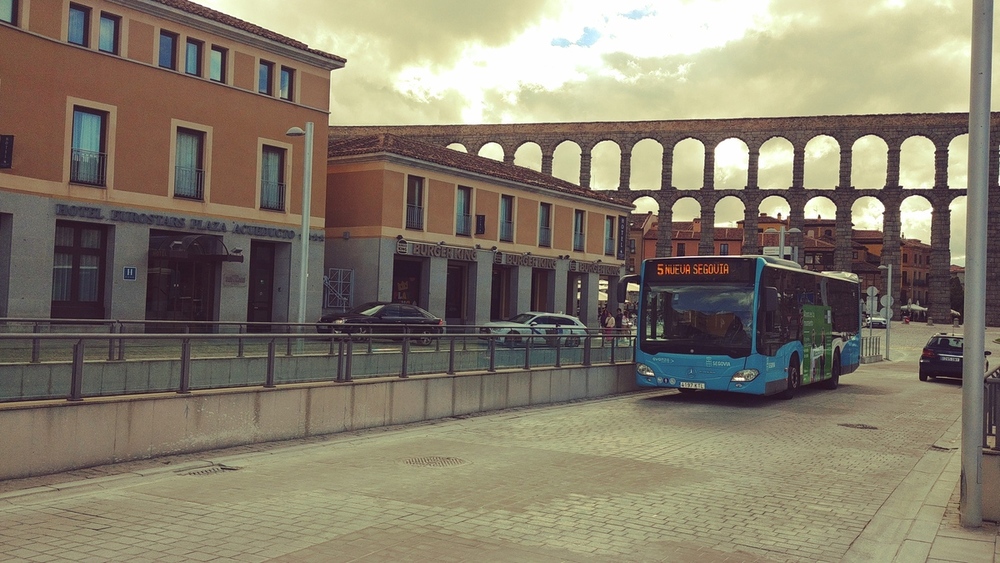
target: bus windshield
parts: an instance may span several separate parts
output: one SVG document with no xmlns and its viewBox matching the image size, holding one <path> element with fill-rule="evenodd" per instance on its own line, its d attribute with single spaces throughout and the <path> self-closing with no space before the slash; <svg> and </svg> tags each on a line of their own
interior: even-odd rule
<svg viewBox="0 0 1000 563">
<path fill-rule="evenodd" d="M 675 353 L 709 355 L 727 355 L 733 357 L 747 357 L 751 352 L 752 315 L 754 304 L 754 286 L 739 284 L 703 284 L 693 285 L 659 284 L 654 283 L 648 285 L 644 294 L 642 332 L 639 336 L 639 348 L 646 353 Z"/>
</svg>

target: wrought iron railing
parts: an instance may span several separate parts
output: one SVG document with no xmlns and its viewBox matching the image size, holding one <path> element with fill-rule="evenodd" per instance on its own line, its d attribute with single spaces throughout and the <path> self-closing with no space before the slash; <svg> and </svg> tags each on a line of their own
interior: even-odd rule
<svg viewBox="0 0 1000 563">
<path fill-rule="evenodd" d="M 411 204 L 407 204 L 406 211 L 406 228 L 408 229 L 423 230 L 423 207 Z"/>
<path fill-rule="evenodd" d="M 201 169 L 176 166 L 175 171 L 174 196 L 179 197 L 200 200 L 204 199 L 204 170 Z"/>
<path fill-rule="evenodd" d="M 98 186 L 106 186 L 106 177 L 107 157 L 106 153 L 73 148 L 71 152 L 70 181 L 74 183 Z"/>
<path fill-rule="evenodd" d="M 281 182 L 262 182 L 261 187 L 261 208 L 267 210 L 284 211 L 285 207 L 285 197 L 286 185 Z"/>
</svg>

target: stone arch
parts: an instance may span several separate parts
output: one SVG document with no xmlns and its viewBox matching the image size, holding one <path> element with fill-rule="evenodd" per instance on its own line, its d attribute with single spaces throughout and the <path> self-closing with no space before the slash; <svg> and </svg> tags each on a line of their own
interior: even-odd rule
<svg viewBox="0 0 1000 563">
<path fill-rule="evenodd" d="M 631 151 L 631 163 L 630 189 L 660 189 L 663 165 L 663 145 L 655 139 L 647 138 L 641 140 L 634 145 Z"/>
<path fill-rule="evenodd" d="M 658 214 L 660 206 L 659 202 L 654 198 L 650 196 L 642 196 L 637 198 L 632 202 L 635 207 L 632 213 L 639 214 L 653 212 L 654 214 Z"/>
<path fill-rule="evenodd" d="M 477 154 L 479 156 L 502 162 L 504 161 L 504 149 L 498 142 L 486 142 L 479 150 Z"/>
<path fill-rule="evenodd" d="M 749 163 L 749 149 L 745 141 L 736 137 L 730 137 L 717 144 L 714 150 L 714 185 L 715 189 L 743 189 L 748 185 Z"/>
<path fill-rule="evenodd" d="M 879 136 L 872 134 L 858 138 L 851 146 L 851 186 L 858 188 L 883 188 L 886 184 L 888 165 L 888 144 Z"/>
<path fill-rule="evenodd" d="M 948 173 L 947 184 L 950 189 L 967 189 L 968 185 L 968 150 L 969 134 L 963 134 L 955 137 L 951 140 L 948 146 Z"/>
<path fill-rule="evenodd" d="M 873 196 L 863 196 L 854 200 L 851 207 L 851 219 L 855 230 L 878 231 L 884 233 L 884 217 L 886 208 L 884 202 Z"/>
<path fill-rule="evenodd" d="M 734 228 L 738 228 L 738 223 L 744 219 L 745 215 L 746 205 L 744 201 L 735 195 L 729 195 L 719 199 L 714 206 L 715 212 L 715 226 L 719 227 Z"/>
<path fill-rule="evenodd" d="M 828 135 L 817 135 L 806 143 L 804 155 L 804 168 L 803 185 L 808 188 L 819 189 L 834 189 L 839 182 L 840 154 L 840 145 L 836 139 Z"/>
<path fill-rule="evenodd" d="M 913 194 L 904 198 L 900 205 L 901 227 L 901 236 L 908 239 L 916 239 L 929 244 L 930 238 L 933 210 L 931 202 L 923 195 Z"/>
<path fill-rule="evenodd" d="M 931 234 L 933 218 L 933 210 L 931 202 L 921 194 L 913 194 L 904 198 L 900 205 L 901 241 L 929 244 Z M 922 305 L 927 305 L 929 294 L 927 284 L 929 263 L 916 263 L 912 256 L 908 259 L 905 253 L 901 255 L 900 272 L 900 306 L 918 302 Z"/>
<path fill-rule="evenodd" d="M 704 215 L 702 202 L 698 198 L 691 196 L 683 196 L 676 199 L 671 206 L 672 223 L 671 227 L 672 231 L 671 256 L 692 255 L 698 255 L 700 243 L 700 220 Z"/>
<path fill-rule="evenodd" d="M 598 190 L 617 189 L 621 172 L 621 161 L 622 151 L 617 142 L 610 140 L 602 140 L 591 149 L 590 188 Z"/>
<path fill-rule="evenodd" d="M 925 136 L 915 135 L 905 139 L 900 146 L 899 183 L 903 188 L 910 189 L 930 188 L 934 187 L 935 161 L 935 147 L 933 141 Z"/>
<path fill-rule="evenodd" d="M 825 196 L 816 196 L 809 199 L 805 204 L 803 208 L 804 212 L 804 218 L 809 219 L 825 219 L 834 220 L 836 216 L 837 206 L 833 200 Z M 815 233 L 815 236 L 826 236 L 835 237 L 835 231 L 827 233 L 824 229 Z"/>
<path fill-rule="evenodd" d="M 677 189 L 688 190 L 701 189 L 704 185 L 705 146 L 703 142 L 693 137 L 688 137 L 675 144 L 673 148 L 671 165 L 673 184 Z"/>
<path fill-rule="evenodd" d="M 762 215 L 766 215 L 773 218 L 778 218 L 780 213 L 780 218 L 785 219 L 788 217 L 791 211 L 791 205 L 784 195 L 770 195 L 762 199 L 757 212 Z"/>
<path fill-rule="evenodd" d="M 464 144 L 458 142 L 454 142 L 447 145 L 447 148 L 454 150 L 459 152 L 468 153 L 468 151 Z"/>
<path fill-rule="evenodd" d="M 571 140 L 564 140 L 558 144 L 553 152 L 553 163 L 552 175 L 563 180 L 579 185 L 580 183 L 580 170 L 582 150 L 579 144 Z"/>
<path fill-rule="evenodd" d="M 958 263 L 965 265 L 966 261 L 967 205 L 967 196 L 960 195 L 953 198 L 949 204 L 948 208 L 950 216 L 950 230 L 949 234 L 951 241 L 951 262 Z"/>
<path fill-rule="evenodd" d="M 770 138 L 760 146 L 758 163 L 758 186 L 763 189 L 788 189 L 792 184 L 792 177 L 794 154 L 794 148 L 791 142 L 785 137 L 775 136 Z"/>
<path fill-rule="evenodd" d="M 514 164 L 537 171 L 541 171 L 542 159 L 542 150 L 539 144 L 535 142 L 530 141 L 522 143 L 518 146 L 514 153 Z"/>
</svg>

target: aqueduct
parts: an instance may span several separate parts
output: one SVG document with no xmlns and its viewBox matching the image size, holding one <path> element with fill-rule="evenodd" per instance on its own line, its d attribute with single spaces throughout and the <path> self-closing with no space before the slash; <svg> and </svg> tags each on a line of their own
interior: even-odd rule
<svg viewBox="0 0 1000 563">
<path fill-rule="evenodd" d="M 791 185 L 781 187 L 790 208 L 790 227 L 802 230 L 806 203 L 817 196 L 830 199 L 836 206 L 835 268 L 851 270 L 852 207 L 861 198 L 872 197 L 884 205 L 882 263 L 900 271 L 901 203 L 910 196 L 921 195 L 931 204 L 931 263 L 929 280 L 929 316 L 938 319 L 950 319 L 950 204 L 967 194 L 964 185 L 953 189 L 949 184 L 949 154 L 953 141 L 968 134 L 968 114 L 942 113 L 647 121 L 470 125 L 396 126 L 331 126 L 329 132 L 330 139 L 381 133 L 388 133 L 445 146 L 459 144 L 475 155 L 490 142 L 502 148 L 504 161 L 513 165 L 516 151 L 523 146 L 535 143 L 541 152 L 541 173 L 553 174 L 553 156 L 559 146 L 568 141 L 580 146 L 579 185 L 592 189 L 592 156 L 596 145 L 611 141 L 621 150 L 617 195 L 632 202 L 647 196 L 657 202 L 659 217 L 657 256 L 669 255 L 672 229 L 661 227 L 672 224 L 673 206 L 681 198 L 694 198 L 701 206 L 702 224 L 714 225 L 716 204 L 724 198 L 735 197 L 744 203 L 744 230 L 756 233 L 760 203 L 776 191 L 761 188 L 758 181 L 761 169 L 761 147 L 777 138 L 791 145 Z M 852 187 L 852 165 L 856 142 L 867 137 L 879 138 L 886 145 L 884 186 Z M 823 136 L 831 138 L 840 148 L 836 183 L 831 190 L 805 184 L 807 144 Z M 906 140 L 923 137 L 933 145 L 933 185 L 902 186 L 900 180 L 900 150 Z M 716 187 L 715 168 L 716 147 L 733 138 L 744 143 L 747 155 L 745 185 L 737 189 Z M 692 138 L 704 146 L 701 187 L 696 190 L 681 190 L 674 185 L 675 146 Z M 663 147 L 658 189 L 632 189 L 632 150 L 639 143 L 651 140 Z M 1000 218 L 1000 188 L 997 175 L 1000 150 L 1000 113 L 991 115 L 988 240 L 995 240 L 1000 232 L 994 217 Z M 1000 327 L 1000 293 L 987 294 L 986 325 Z M 1000 280 L 1000 258 L 990 253 L 987 262 L 987 287 L 996 287 Z M 698 253 L 713 253 L 713 229 L 702 229 Z M 744 253 L 758 253 L 757 238 L 745 239 Z M 801 244 L 801 233 L 789 235 L 791 245 Z M 898 304 L 899 285 L 894 283 L 894 296 Z"/>
</svg>

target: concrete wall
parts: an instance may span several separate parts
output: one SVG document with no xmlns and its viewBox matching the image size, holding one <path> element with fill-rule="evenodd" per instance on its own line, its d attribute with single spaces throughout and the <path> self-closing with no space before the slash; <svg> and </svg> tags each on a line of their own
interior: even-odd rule
<svg viewBox="0 0 1000 563">
<path fill-rule="evenodd" d="M 608 396 L 637 390 L 632 363 L 617 365 L 442 375 L 414 376 L 410 378 L 375 378 L 346 383 L 289 384 L 270 389 L 260 387 L 192 392 L 186 395 L 171 393 L 86 399 L 80 402 L 50 401 L 0 404 L 0 479 L 21 478 L 119 462 L 249 444 L 291 439 L 510 408 Z"/>
</svg>

